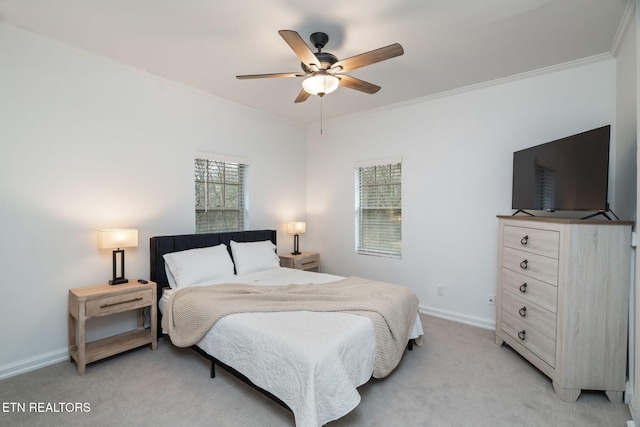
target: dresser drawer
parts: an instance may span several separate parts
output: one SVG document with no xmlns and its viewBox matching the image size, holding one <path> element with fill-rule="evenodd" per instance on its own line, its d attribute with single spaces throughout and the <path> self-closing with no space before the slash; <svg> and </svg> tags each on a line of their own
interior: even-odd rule
<svg viewBox="0 0 640 427">
<path fill-rule="evenodd" d="M 532 278 L 505 268 L 502 268 L 502 289 L 507 290 L 554 313 L 557 313 L 557 287 L 552 285 Z"/>
<path fill-rule="evenodd" d="M 558 259 L 539 255 L 528 252 L 507 247 L 503 247 L 503 267 L 522 274 L 557 286 L 558 276 Z"/>
<path fill-rule="evenodd" d="M 556 338 L 556 314 L 549 311 L 506 290 L 501 293 L 502 299 L 501 306 L 503 310 L 509 313 L 521 321 L 525 325 L 527 329 L 533 328 L 545 335 L 553 340 Z"/>
<path fill-rule="evenodd" d="M 504 332 L 530 351 L 553 368 L 555 368 L 555 349 L 556 341 L 546 336 L 534 328 L 529 326 L 514 316 L 506 310 L 502 310 L 501 315 L 501 328 Z"/>
<path fill-rule="evenodd" d="M 527 251 L 533 253 L 555 258 L 558 258 L 559 248 L 559 232 L 555 231 L 532 228 L 511 226 L 504 226 L 503 243 L 504 246 Z"/>
<path fill-rule="evenodd" d="M 152 303 L 153 295 L 152 289 L 145 290 L 96 299 L 87 300 L 85 307 L 85 315 L 88 317 L 97 317 L 148 306 Z"/>
</svg>

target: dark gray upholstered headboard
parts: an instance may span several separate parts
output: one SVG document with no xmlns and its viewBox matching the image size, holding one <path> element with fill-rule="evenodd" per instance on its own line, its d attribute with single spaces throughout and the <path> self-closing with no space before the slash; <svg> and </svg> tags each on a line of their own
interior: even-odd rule
<svg viewBox="0 0 640 427">
<path fill-rule="evenodd" d="M 198 234 L 163 236 L 152 237 L 150 240 L 150 279 L 157 283 L 157 298 L 161 298 L 163 289 L 169 286 L 166 275 L 163 255 L 168 253 L 191 249 L 215 246 L 222 243 L 226 244 L 230 254 L 230 241 L 243 242 L 249 242 L 269 240 L 276 244 L 276 230 L 253 230 L 251 231 L 244 231 Z M 158 311 L 158 336 L 162 335 L 161 320 L 161 315 Z"/>
</svg>

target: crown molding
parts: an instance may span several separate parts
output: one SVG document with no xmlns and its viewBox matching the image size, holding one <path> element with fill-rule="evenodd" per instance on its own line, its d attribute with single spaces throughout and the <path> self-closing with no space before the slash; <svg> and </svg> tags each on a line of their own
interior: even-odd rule
<svg viewBox="0 0 640 427">
<path fill-rule="evenodd" d="M 624 13 L 619 25 L 616 33 L 614 37 L 610 51 L 613 56 L 616 56 L 621 43 L 627 30 L 635 15 L 636 5 L 636 0 L 627 0 L 627 5 Z"/>
</svg>

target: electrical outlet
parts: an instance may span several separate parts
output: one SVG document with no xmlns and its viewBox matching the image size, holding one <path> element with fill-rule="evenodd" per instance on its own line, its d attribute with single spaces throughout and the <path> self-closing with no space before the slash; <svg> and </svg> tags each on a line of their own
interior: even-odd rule
<svg viewBox="0 0 640 427">
<path fill-rule="evenodd" d="M 436 292 L 438 296 L 443 296 L 444 294 L 444 289 L 442 285 L 441 284 L 437 284 L 439 285 L 436 285 Z"/>
<path fill-rule="evenodd" d="M 495 305 L 496 303 L 496 298 L 494 294 L 488 294 L 488 298 L 487 301 L 488 305 Z"/>
</svg>

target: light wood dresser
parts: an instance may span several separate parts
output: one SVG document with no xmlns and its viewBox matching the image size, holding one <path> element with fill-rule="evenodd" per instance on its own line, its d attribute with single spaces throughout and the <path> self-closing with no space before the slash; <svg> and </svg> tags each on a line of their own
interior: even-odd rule
<svg viewBox="0 0 640 427">
<path fill-rule="evenodd" d="M 562 401 L 575 401 L 583 390 L 603 390 L 611 402 L 622 403 L 626 379 L 628 315 L 631 251 L 631 221 L 578 220 L 532 217 L 499 216 L 498 275 L 496 317 L 496 344 L 506 343 L 551 379 L 555 392 Z"/>
</svg>

